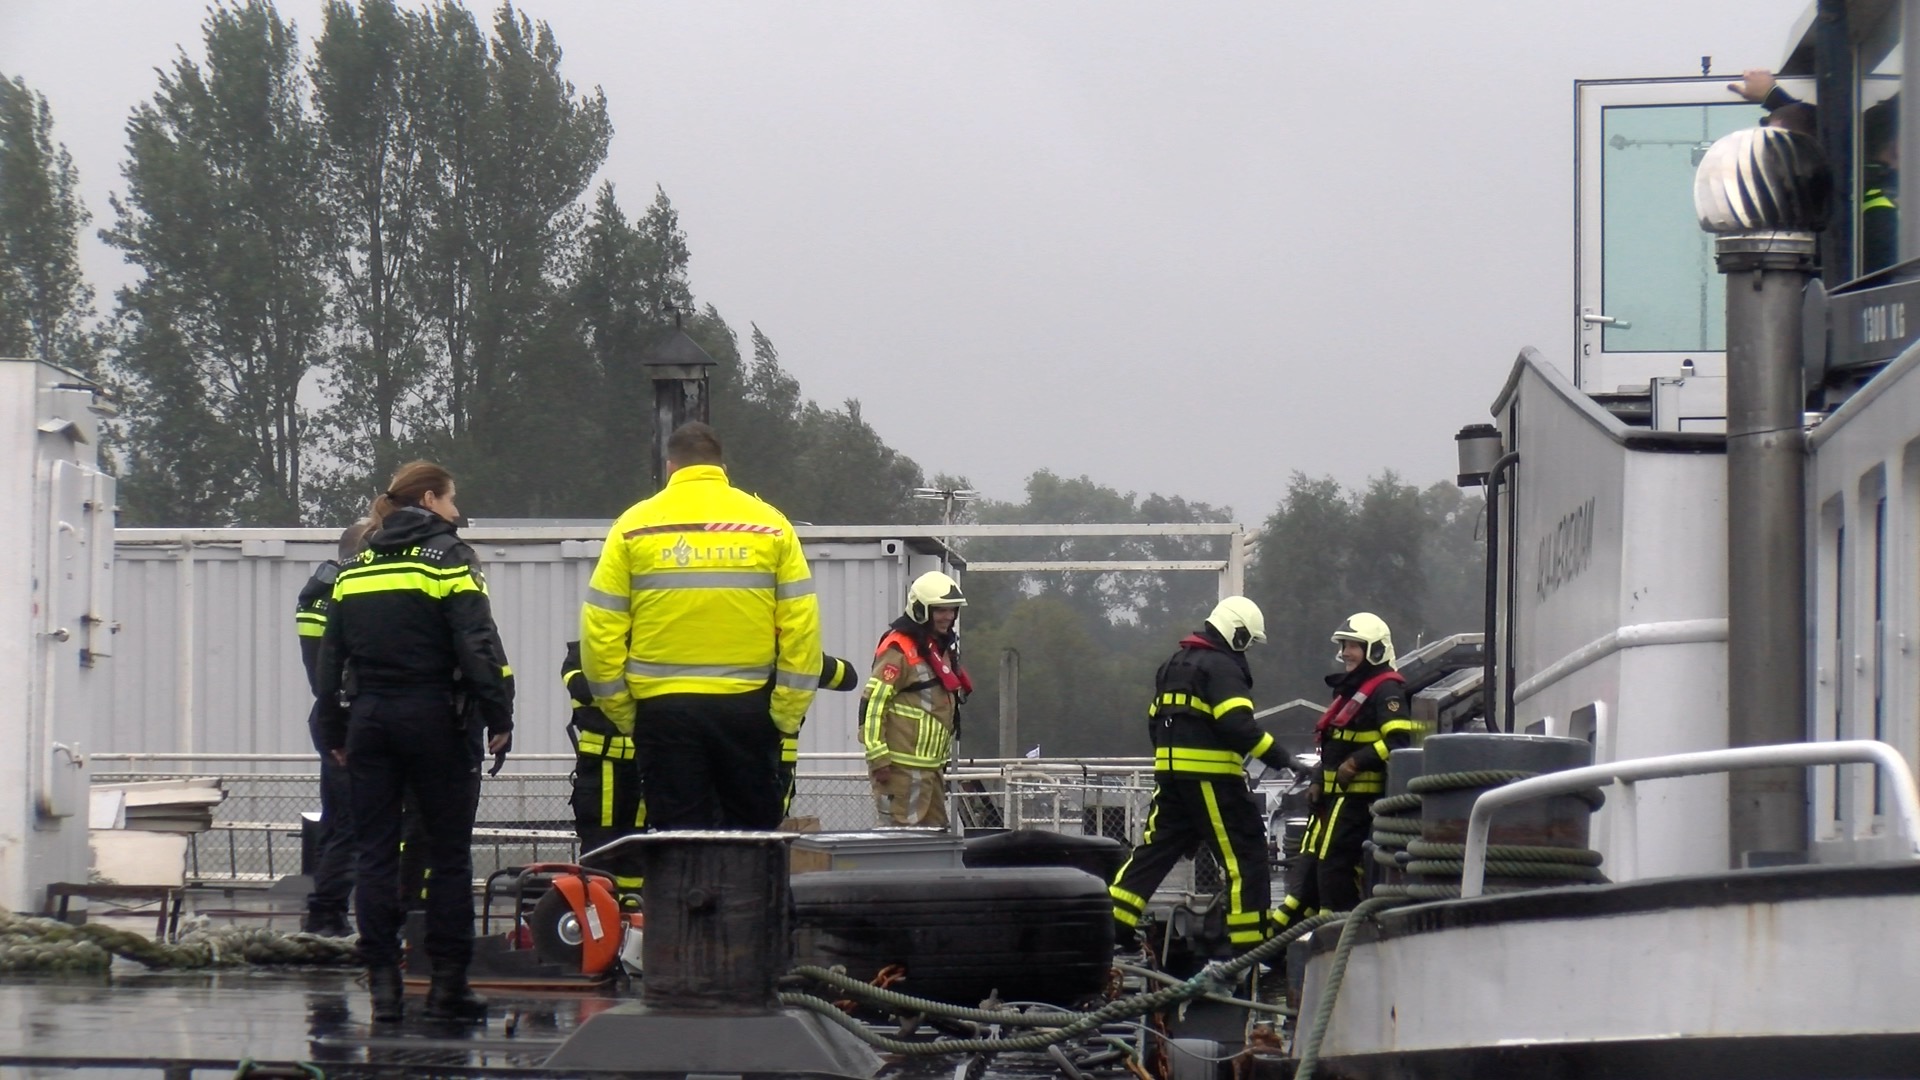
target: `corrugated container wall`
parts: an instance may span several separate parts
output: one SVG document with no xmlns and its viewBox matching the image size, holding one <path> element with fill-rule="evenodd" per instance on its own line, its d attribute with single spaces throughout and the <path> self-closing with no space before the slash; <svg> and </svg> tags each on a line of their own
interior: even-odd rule
<svg viewBox="0 0 1920 1080">
<path fill-rule="evenodd" d="M 302 753 L 312 750 L 305 723 L 311 703 L 292 618 L 298 592 L 321 561 L 334 555 L 334 531 L 317 529 L 174 530 L 128 529 L 117 533 L 115 577 L 118 620 L 111 719 L 95 735 L 95 748 L 111 752 Z M 558 678 L 565 643 L 577 636 L 580 602 L 600 549 L 604 528 L 473 528 L 464 534 L 484 562 L 494 613 L 519 682 L 515 750 L 522 753 L 566 753 L 569 708 Z M 900 613 L 907 584 L 918 574 L 940 566 L 941 542 L 931 537 L 889 537 L 879 528 L 801 528 L 820 601 L 824 651 L 864 666 L 887 623 Z M 811 713 L 800 744 L 805 753 L 852 753 L 858 749 L 856 693 L 821 693 Z"/>
</svg>

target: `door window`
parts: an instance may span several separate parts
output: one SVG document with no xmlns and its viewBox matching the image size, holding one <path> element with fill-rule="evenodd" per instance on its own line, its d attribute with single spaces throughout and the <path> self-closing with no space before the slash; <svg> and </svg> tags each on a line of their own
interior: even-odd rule
<svg viewBox="0 0 1920 1080">
<path fill-rule="evenodd" d="M 1711 142 L 1735 130 L 1757 125 L 1763 113 L 1756 105 L 1735 103 L 1614 106 L 1602 110 L 1602 308 L 1614 321 L 1602 328 L 1602 348 L 1607 352 L 1719 352 L 1725 349 L 1725 286 L 1713 263 L 1713 238 L 1699 227 L 1692 196 L 1695 168 Z"/>
</svg>

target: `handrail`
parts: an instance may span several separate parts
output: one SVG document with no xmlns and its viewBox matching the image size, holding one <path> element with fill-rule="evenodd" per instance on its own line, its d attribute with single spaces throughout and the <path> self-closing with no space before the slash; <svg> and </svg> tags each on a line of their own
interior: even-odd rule
<svg viewBox="0 0 1920 1080">
<path fill-rule="evenodd" d="M 1628 760 L 1545 774 L 1482 792 L 1474 802 L 1468 822 L 1461 887 L 1462 899 L 1483 895 L 1491 818 L 1497 811 L 1520 802 L 1577 792 L 1618 781 L 1628 789 L 1638 781 L 1762 768 L 1872 763 L 1888 773 L 1897 813 L 1897 826 L 1910 854 L 1920 858 L 1920 798 L 1911 768 L 1897 749 L 1872 739 L 1813 743 L 1797 743 L 1725 749 Z M 1621 830 L 1629 860 L 1634 857 L 1632 821 Z M 1622 808 L 1630 817 L 1632 807 Z"/>
</svg>

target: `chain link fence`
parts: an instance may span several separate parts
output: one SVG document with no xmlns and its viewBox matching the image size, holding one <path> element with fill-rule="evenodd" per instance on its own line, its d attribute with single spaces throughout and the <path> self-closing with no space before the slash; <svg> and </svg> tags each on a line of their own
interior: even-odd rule
<svg viewBox="0 0 1920 1080">
<path fill-rule="evenodd" d="M 267 755 L 194 758 L 181 755 L 95 755 L 95 785 L 201 777 L 217 780 L 227 797 L 214 808 L 212 829 L 189 836 L 187 872 L 190 883 L 213 885 L 265 885 L 302 870 L 303 816 L 318 820 L 319 776 L 311 756 Z M 949 770 L 950 807 L 964 830 L 1034 829 L 1108 837 L 1128 845 L 1138 842 L 1150 806 L 1153 784 L 1150 762 L 1122 761 L 1094 763 L 1029 761 L 968 763 Z M 571 807 L 571 755 L 532 755 L 514 760 L 523 770 L 483 778 L 474 843 L 475 874 L 479 879 L 501 868 L 542 861 L 569 861 L 578 855 Z M 838 761 L 802 758 L 791 814 L 803 829 L 836 832 L 867 830 L 881 824 L 865 772 L 832 768 Z M 1208 873 L 1184 863 L 1165 887 L 1181 890 L 1207 886 Z"/>
</svg>

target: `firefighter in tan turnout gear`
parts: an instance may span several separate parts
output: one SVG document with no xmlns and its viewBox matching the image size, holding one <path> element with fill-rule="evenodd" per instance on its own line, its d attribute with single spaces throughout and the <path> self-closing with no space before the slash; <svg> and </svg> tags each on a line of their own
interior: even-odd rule
<svg viewBox="0 0 1920 1080">
<path fill-rule="evenodd" d="M 959 706 L 973 689 L 955 654 L 955 622 L 966 600 L 955 579 L 936 571 L 921 575 L 910 586 L 904 615 L 894 622 L 878 644 L 861 705 L 862 737 L 878 811 L 883 824 L 944 827 L 948 822 L 943 771 L 951 755 Z"/>
<path fill-rule="evenodd" d="M 1230 596 L 1218 602 L 1201 629 L 1181 640 L 1175 654 L 1159 668 L 1147 717 L 1155 754 L 1155 787 L 1143 838 L 1109 887 L 1117 943 L 1130 946 L 1149 899 L 1176 862 L 1206 846 L 1221 864 L 1227 901 L 1226 928 L 1231 951 L 1242 952 L 1265 940 L 1270 883 L 1265 826 L 1249 790 L 1243 766 L 1256 759 L 1273 768 L 1290 767 L 1292 757 L 1253 720 L 1250 670 L 1244 654 L 1250 644 L 1265 641 L 1264 618 L 1258 606 L 1244 596 Z"/>
</svg>

